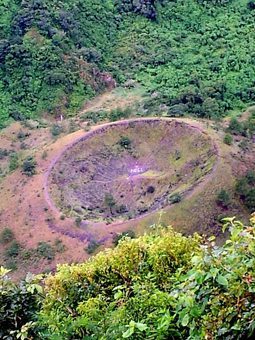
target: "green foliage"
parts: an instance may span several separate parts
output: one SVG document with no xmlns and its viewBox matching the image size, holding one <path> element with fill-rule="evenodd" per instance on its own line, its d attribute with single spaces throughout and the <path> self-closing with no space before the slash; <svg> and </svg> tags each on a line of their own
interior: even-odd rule
<svg viewBox="0 0 255 340">
<path fill-rule="evenodd" d="M 96 241 L 96 240 L 93 240 L 89 241 L 88 245 L 85 250 L 87 250 L 85 251 L 89 254 L 93 254 L 100 245 L 101 244 Z"/>
<path fill-rule="evenodd" d="M 158 233 L 144 236 L 138 239 L 123 240 L 116 248 L 100 253 L 84 264 L 70 266 L 64 265 L 60 267 L 56 276 L 51 276 L 47 279 L 46 286 L 47 293 L 40 319 L 42 324 L 47 329 L 42 335 L 48 334 L 48 337 L 69 338 L 78 338 L 91 337 L 111 339 L 118 339 L 131 336 L 163 338 L 176 333 L 173 329 L 173 316 L 168 313 L 172 310 L 171 304 L 173 300 L 166 291 L 172 286 L 172 277 L 178 268 L 187 268 L 194 250 L 199 251 L 199 237 L 186 238 L 170 230 L 159 229 Z"/>
<path fill-rule="evenodd" d="M 217 203 L 222 206 L 224 207 L 228 207 L 230 203 L 230 196 L 228 192 L 226 190 L 222 189 L 222 191 L 221 189 L 217 196 Z"/>
<path fill-rule="evenodd" d="M 67 1 L 63 4 L 59 1 L 26 1 L 10 3 L 6 0 L 0 24 L 1 29 L 0 42 L 0 129 L 13 120 L 22 120 L 36 116 L 46 111 L 55 115 L 73 115 L 87 99 L 107 87 L 106 75 L 102 70 L 109 72 L 120 84 L 129 79 L 142 83 L 149 93 L 158 93 L 157 98 L 153 98 L 144 113 L 164 103 L 167 115 L 183 115 L 188 113 L 201 117 L 217 118 L 232 110 L 236 111 L 255 101 L 255 90 L 251 75 L 255 70 L 254 59 L 255 34 L 253 28 L 254 15 L 252 10 L 255 3 L 251 1 L 205 0 L 172 1 L 162 0 L 106 0 Z M 118 109 L 107 115 L 109 120 L 116 120 L 126 117 L 129 113 Z"/>
<path fill-rule="evenodd" d="M 129 230 L 125 231 L 121 233 L 114 235 L 113 239 L 113 243 L 116 247 L 122 239 L 127 238 L 134 239 L 136 236 L 134 231 L 132 230 Z"/>
<path fill-rule="evenodd" d="M 236 184 L 236 192 L 245 205 L 249 210 L 250 212 L 254 212 L 255 210 L 255 172 L 253 171 L 248 171 L 246 175 L 238 180 Z"/>
<path fill-rule="evenodd" d="M 245 133 L 243 124 L 236 119 L 237 118 L 232 118 L 230 122 L 227 130 L 232 133 L 235 134 L 243 135 Z"/>
<path fill-rule="evenodd" d="M 6 149 L 4 149 L 0 148 L 0 160 L 1 160 L 8 156 L 9 155 L 9 151 Z"/>
<path fill-rule="evenodd" d="M 107 193 L 105 196 L 104 201 L 105 206 L 110 209 L 111 214 L 113 213 L 112 211 L 113 207 L 117 206 L 116 205 L 116 202 L 112 194 L 111 193 Z"/>
<path fill-rule="evenodd" d="M 17 153 L 14 152 L 10 154 L 9 157 L 9 170 L 12 171 L 16 170 L 19 166 L 19 158 Z"/>
<path fill-rule="evenodd" d="M 168 199 L 169 203 L 174 204 L 181 202 L 182 198 L 182 196 L 178 193 L 174 194 L 173 194 L 168 197 Z"/>
<path fill-rule="evenodd" d="M 28 156 L 24 161 L 22 165 L 22 171 L 25 175 L 29 176 L 29 177 L 34 175 L 36 172 L 36 162 L 33 157 L 34 156 Z"/>
<path fill-rule="evenodd" d="M 36 250 L 39 256 L 49 260 L 53 260 L 55 257 L 55 250 L 51 245 L 51 244 L 47 242 L 42 241 L 40 242 L 39 242 Z"/>
<path fill-rule="evenodd" d="M 119 139 L 118 143 L 122 148 L 126 149 L 130 149 L 131 147 L 131 142 L 130 138 L 125 136 L 121 136 L 120 141 Z"/>
<path fill-rule="evenodd" d="M 3 229 L 0 234 L 0 243 L 4 244 L 8 243 L 14 239 L 14 235 L 13 231 L 9 228 L 7 228 L 7 227 Z"/>
<path fill-rule="evenodd" d="M 51 133 L 53 137 L 56 137 L 60 135 L 63 131 L 63 129 L 61 125 L 57 124 L 53 124 L 51 128 Z"/>
<path fill-rule="evenodd" d="M 42 339 L 81 339 L 88 338 L 119 339 L 123 338 L 140 339 L 208 339 L 245 339 L 254 337 L 255 327 L 254 293 L 255 257 L 255 215 L 247 227 L 233 218 L 224 218 L 224 230 L 229 229 L 229 237 L 223 245 L 216 245 L 213 237 L 206 241 L 198 236 L 185 237 L 175 232 L 170 228 L 159 228 L 150 234 L 134 239 L 123 239 L 116 248 L 105 250 L 83 264 L 59 266 L 55 274 L 49 274 L 44 283 L 45 291 L 44 296 L 38 279 L 30 277 L 18 285 L 13 284 L 6 277 L 7 271 L 1 268 L 0 283 L 1 288 L 0 293 L 1 306 L 0 313 L 0 337 L 12 335 L 13 340 L 23 334 L 23 339 L 31 337 Z"/>
<path fill-rule="evenodd" d="M 228 145 L 232 145 L 233 141 L 233 137 L 229 134 L 226 134 L 224 137 L 224 143 Z"/>
<path fill-rule="evenodd" d="M 4 269 L 3 267 L 0 267 L 0 319 L 0 339 L 19 339 L 24 340 L 32 337 L 36 334 L 32 329 L 35 327 L 36 313 L 39 309 L 41 300 L 40 295 L 42 292 L 42 287 L 38 284 L 39 278 L 35 278 L 28 273 L 27 278 L 16 285 L 7 277 L 9 271 Z"/>
<path fill-rule="evenodd" d="M 13 240 L 8 247 L 8 248 L 5 249 L 5 253 L 4 254 L 7 259 L 10 257 L 17 257 L 19 255 L 21 247 L 19 243 L 17 241 Z"/>
</svg>

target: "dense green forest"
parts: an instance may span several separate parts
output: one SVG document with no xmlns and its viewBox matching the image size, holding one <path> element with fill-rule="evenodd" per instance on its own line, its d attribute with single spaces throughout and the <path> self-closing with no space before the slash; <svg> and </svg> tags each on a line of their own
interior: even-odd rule
<svg viewBox="0 0 255 340">
<path fill-rule="evenodd" d="M 0 338 L 5 339 L 112 339 L 128 338 L 133 339 L 244 339 L 254 336 L 255 322 L 254 296 L 255 292 L 254 270 L 255 266 L 255 221 L 254 216 L 249 226 L 245 226 L 240 222 L 230 218 L 225 220 L 224 228 L 229 230 L 230 236 L 222 246 L 216 246 L 213 238 L 206 240 L 197 235 L 185 237 L 169 228 L 157 227 L 148 234 L 136 239 L 122 239 L 116 248 L 105 250 L 84 264 L 59 266 L 57 273 L 47 276 L 41 286 L 42 275 L 35 277 L 30 275 L 18 284 L 13 283 L 7 278 L 8 270 L 0 269 Z"/>
<path fill-rule="evenodd" d="M 237 113 L 246 106 L 254 102 L 255 94 L 254 74 L 255 68 L 255 40 L 254 23 L 255 17 L 254 2 L 245 0 L 220 1 L 184 0 L 139 1 L 125 0 L 86 0 L 46 1 L 38 0 L 0 0 L 0 126 L 2 127 L 12 120 L 21 120 L 31 117 L 38 117 L 44 113 L 73 115 L 79 109 L 84 101 L 107 88 L 109 84 L 106 79 L 110 74 L 120 85 L 131 79 L 141 82 L 149 94 L 154 93 L 153 99 L 147 104 L 147 108 L 165 104 L 169 115 L 181 115 L 188 113 L 203 117 L 218 117 L 231 112 Z"/>
</svg>

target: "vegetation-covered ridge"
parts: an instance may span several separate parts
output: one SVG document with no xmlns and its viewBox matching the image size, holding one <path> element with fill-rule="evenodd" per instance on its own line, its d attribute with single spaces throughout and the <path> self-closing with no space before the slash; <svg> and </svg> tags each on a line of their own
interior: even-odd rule
<svg viewBox="0 0 255 340">
<path fill-rule="evenodd" d="M 255 71 L 255 63 L 254 2 L 245 0 L 220 1 L 184 0 L 171 1 L 167 0 L 109 0 L 105 1 L 93 0 L 40 1 L 0 0 L 1 15 L 0 24 L 0 127 L 4 126 L 13 119 L 18 120 L 40 116 L 44 113 L 70 115 L 77 111 L 84 101 L 105 88 L 115 86 L 115 80 L 120 84 L 130 80 L 135 80 L 141 83 L 149 93 L 154 93 L 153 102 L 145 107 L 154 109 L 161 104 L 165 104 L 164 109 L 171 115 L 182 115 L 186 112 L 205 117 L 222 116 L 225 112 L 236 111 L 253 102 L 255 97 L 254 75 Z"/>
<path fill-rule="evenodd" d="M 158 227 L 150 233 L 139 238 L 122 240 L 116 248 L 105 250 L 84 264 L 59 266 L 56 273 L 46 277 L 43 286 L 40 285 L 41 276 L 34 277 L 28 276 L 26 280 L 17 285 L 11 282 L 6 275 L 8 271 L 1 267 L 0 292 L 1 309 L 0 328 L 0 338 L 13 339 L 17 338 L 62 339 L 118 339 L 122 338 L 139 339 L 200 339 L 211 338 L 246 339 L 254 334 L 255 318 L 254 303 L 255 285 L 255 215 L 250 219 L 250 225 L 245 226 L 234 218 L 225 219 L 224 229 L 229 229 L 230 233 L 226 242 L 221 246 L 216 245 L 213 239 L 206 240 L 197 235 L 185 237 L 169 228 Z"/>
</svg>

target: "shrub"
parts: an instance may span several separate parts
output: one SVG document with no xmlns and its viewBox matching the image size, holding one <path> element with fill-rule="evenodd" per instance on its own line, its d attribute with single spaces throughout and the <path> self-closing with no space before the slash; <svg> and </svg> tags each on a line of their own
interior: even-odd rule
<svg viewBox="0 0 255 340">
<path fill-rule="evenodd" d="M 4 228 L 1 233 L 0 236 L 0 243 L 4 244 L 8 243 L 14 239 L 14 235 L 13 231 L 9 228 Z"/>
<path fill-rule="evenodd" d="M 24 161 L 22 165 L 22 170 L 23 174 L 24 174 L 30 177 L 31 176 L 33 176 L 36 172 L 36 162 L 33 157 L 34 156 L 28 156 Z"/>
<path fill-rule="evenodd" d="M 12 171 L 16 170 L 19 166 L 19 158 L 17 153 L 14 152 L 10 154 L 9 159 L 9 170 Z"/>
<path fill-rule="evenodd" d="M 255 210 L 255 172 L 252 170 L 247 172 L 245 176 L 238 180 L 236 184 L 236 192 L 243 201 L 243 202 L 248 209 L 252 212 L 254 212 Z"/>
<path fill-rule="evenodd" d="M 88 245 L 85 250 L 87 250 L 85 251 L 89 254 L 93 254 L 100 245 L 100 243 L 99 243 L 95 240 L 91 240 L 93 241 L 90 241 Z"/>
<path fill-rule="evenodd" d="M 232 118 L 227 129 L 227 131 L 232 132 L 230 133 L 242 135 L 244 134 L 244 128 L 243 124 L 239 122 L 236 118 Z"/>
<path fill-rule="evenodd" d="M 55 257 L 55 251 L 53 247 L 49 243 L 42 241 L 40 242 L 39 242 L 36 250 L 39 256 L 43 257 L 44 258 L 49 260 L 53 260 Z"/>
<path fill-rule="evenodd" d="M 52 136 L 55 137 L 59 136 L 63 131 L 63 127 L 61 125 L 57 124 L 53 124 L 50 131 L 51 131 Z"/>
<path fill-rule="evenodd" d="M 181 202 L 182 198 L 182 197 L 179 193 L 175 193 L 177 194 L 170 195 L 168 198 L 169 203 L 174 204 Z"/>
<path fill-rule="evenodd" d="M 17 262 L 11 258 L 11 259 L 5 261 L 5 267 L 10 270 L 14 271 L 17 270 Z"/>
<path fill-rule="evenodd" d="M 80 226 L 82 222 L 82 218 L 79 216 L 78 215 L 75 219 L 75 222 L 76 226 L 80 227 L 78 226 Z"/>
<path fill-rule="evenodd" d="M 226 190 L 222 189 L 222 191 L 221 189 L 217 196 L 217 203 L 222 206 L 224 207 L 228 207 L 230 203 L 230 196 L 228 192 Z"/>
<path fill-rule="evenodd" d="M 17 284 L 15 284 L 9 279 L 7 275 L 10 270 L 0 267 L 0 300 L 1 304 L 0 313 L 0 339 L 30 339 L 35 338 L 35 331 L 32 329 L 35 328 L 36 312 L 38 312 L 41 304 L 42 296 L 42 288 L 39 284 L 39 277 L 35 278 L 30 274 L 27 275 L 26 279 L 21 281 Z M 15 267 L 13 260 L 9 260 L 9 267 Z"/>
<path fill-rule="evenodd" d="M 230 134 L 226 134 L 224 137 L 224 143 L 228 145 L 231 145 L 233 142 L 233 138 Z"/>
<path fill-rule="evenodd" d="M 5 257 L 9 258 L 10 257 L 17 257 L 19 254 L 21 247 L 19 243 L 17 241 L 13 240 L 11 244 L 9 246 L 5 251 Z"/>
<path fill-rule="evenodd" d="M 66 250 L 66 246 L 64 245 L 61 239 L 56 239 L 54 243 L 55 251 L 61 253 L 62 253 Z"/>
<path fill-rule="evenodd" d="M 9 155 L 9 151 L 6 149 L 4 149 L 0 148 L 0 160 L 1 160 L 8 156 Z"/>
<path fill-rule="evenodd" d="M 132 230 L 128 230 L 126 231 L 125 231 L 119 234 L 114 235 L 113 239 L 113 243 L 116 247 L 118 245 L 121 240 L 127 237 L 131 239 L 134 239 L 136 236 L 134 231 Z"/>
<path fill-rule="evenodd" d="M 112 212 L 113 207 L 117 206 L 116 205 L 116 202 L 113 196 L 111 195 L 113 194 L 107 193 L 105 195 L 104 202 L 105 206 L 110 209 L 111 214 L 113 214 L 113 210 Z"/>
<path fill-rule="evenodd" d="M 130 149 L 131 145 L 131 140 L 128 138 L 130 137 L 122 136 L 118 142 L 118 143 L 121 147 L 126 149 Z"/>
<path fill-rule="evenodd" d="M 249 185 L 255 185 L 255 171 L 251 170 L 247 172 L 246 177 L 247 181 Z"/>
</svg>

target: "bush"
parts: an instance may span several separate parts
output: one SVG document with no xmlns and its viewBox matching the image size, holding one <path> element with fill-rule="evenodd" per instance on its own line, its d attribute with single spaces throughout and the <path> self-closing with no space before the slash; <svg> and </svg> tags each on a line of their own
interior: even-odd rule
<svg viewBox="0 0 255 340">
<path fill-rule="evenodd" d="M 0 235 L 0 243 L 4 244 L 8 243 L 14 239 L 14 234 L 12 230 L 8 228 L 4 228 Z"/>
<path fill-rule="evenodd" d="M 217 203 L 222 206 L 224 207 L 228 207 L 230 203 L 230 196 L 228 192 L 225 190 L 223 189 L 218 193 L 217 198 Z"/>
<path fill-rule="evenodd" d="M 12 171 L 16 170 L 19 166 L 19 158 L 17 153 L 14 152 L 10 154 L 9 159 L 9 170 Z"/>
<path fill-rule="evenodd" d="M 28 156 L 24 161 L 22 165 L 22 170 L 23 174 L 24 174 L 30 177 L 31 176 L 33 176 L 36 172 L 36 162 L 33 157 L 34 156 Z"/>
<path fill-rule="evenodd" d="M 51 131 L 52 136 L 55 137 L 59 136 L 63 131 L 62 125 L 61 127 L 59 124 L 53 124 L 50 131 Z"/>
<path fill-rule="evenodd" d="M 250 225 L 245 226 L 234 218 L 224 218 L 224 230 L 229 229 L 229 237 L 223 245 L 215 244 L 214 236 L 206 240 L 196 235 L 192 237 L 184 237 L 170 228 L 158 228 L 151 233 L 132 240 L 123 240 L 115 249 L 108 249 L 83 264 L 57 266 L 57 273 L 48 275 L 44 283 L 46 294 L 42 295 L 42 287 L 38 285 L 40 278 L 28 277 L 17 286 L 6 277 L 7 270 L 0 268 L 0 299 L 1 303 L 0 316 L 0 337 L 4 339 L 12 335 L 16 338 L 35 338 L 70 339 L 101 338 L 117 340 L 122 338 L 141 339 L 205 339 L 209 333 L 211 339 L 254 339 L 254 328 L 255 312 L 254 308 L 255 246 L 255 214 L 250 221 Z"/>
<path fill-rule="evenodd" d="M 168 198 L 169 203 L 174 204 L 181 202 L 182 198 L 182 197 L 179 193 L 175 193 L 177 194 L 170 195 Z"/>
<path fill-rule="evenodd" d="M 39 242 L 36 250 L 39 256 L 41 256 L 41 257 L 49 260 L 53 260 L 55 257 L 55 251 L 51 244 L 50 244 L 46 242 L 42 241 L 40 242 Z"/>
<path fill-rule="evenodd" d="M 236 118 L 232 118 L 227 129 L 227 131 L 228 131 L 234 134 L 243 135 L 245 134 L 244 128 L 243 124 L 239 122 Z"/>
<path fill-rule="evenodd" d="M 5 250 L 5 256 L 6 258 L 13 257 L 17 257 L 19 255 L 21 247 L 19 243 L 17 241 L 13 240 L 9 247 Z"/>
<path fill-rule="evenodd" d="M 233 141 L 233 137 L 229 134 L 226 134 L 224 137 L 224 143 L 228 145 L 232 145 Z"/>
<path fill-rule="evenodd" d="M 80 226 L 82 222 L 82 218 L 79 216 L 78 215 L 75 219 L 75 223 L 78 228 Z"/>
<path fill-rule="evenodd" d="M 36 314 L 39 310 L 42 297 L 42 288 L 39 284 L 39 277 L 35 278 L 30 274 L 27 275 L 26 279 L 21 281 L 17 284 L 14 284 L 7 276 L 9 271 L 0 266 L 0 301 L 1 305 L 0 312 L 0 339 L 30 339 L 35 338 L 35 331 L 31 328 L 35 327 Z M 11 267 L 15 266 L 13 260 Z M 9 261 L 10 265 L 11 261 Z"/>
<path fill-rule="evenodd" d="M 249 210 L 250 212 L 254 212 L 255 210 L 255 173 L 252 169 L 252 171 L 248 171 L 246 175 L 237 181 L 236 186 L 236 192 L 242 200 L 244 204 Z"/>
<path fill-rule="evenodd" d="M 101 244 L 96 241 L 96 240 L 92 240 L 92 242 L 91 240 L 85 250 L 88 254 L 93 254 L 100 245 Z"/>
<path fill-rule="evenodd" d="M 131 145 L 131 140 L 128 138 L 130 137 L 122 136 L 118 142 L 118 143 L 121 147 L 126 149 L 130 149 Z"/>
<path fill-rule="evenodd" d="M 136 236 L 134 231 L 132 230 L 128 230 L 126 231 L 125 231 L 119 234 L 114 235 L 113 239 L 113 243 L 116 247 L 118 245 L 121 240 L 127 237 L 131 239 L 134 239 Z"/>
</svg>

